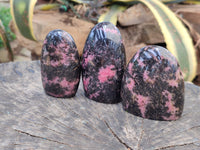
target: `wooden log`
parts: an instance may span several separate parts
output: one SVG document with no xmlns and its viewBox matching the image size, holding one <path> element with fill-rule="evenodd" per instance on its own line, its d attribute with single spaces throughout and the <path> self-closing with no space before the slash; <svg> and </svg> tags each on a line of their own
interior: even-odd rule
<svg viewBox="0 0 200 150">
<path fill-rule="evenodd" d="M 200 149 L 200 88 L 190 83 L 185 82 L 185 102 L 183 114 L 179 120 L 170 122 L 149 120 L 134 116 L 126 112 L 122 108 L 121 103 L 117 104 L 104 104 L 93 101 L 86 98 L 81 83 L 79 87 L 78 92 L 74 98 L 56 98 L 48 96 L 44 93 L 41 81 L 40 68 L 40 61 L 32 61 L 34 62 L 9 63 L 1 64 L 0 69 L 0 149 L 54 149 L 77 150 L 132 150 L 189 150 L 196 150 Z"/>
</svg>

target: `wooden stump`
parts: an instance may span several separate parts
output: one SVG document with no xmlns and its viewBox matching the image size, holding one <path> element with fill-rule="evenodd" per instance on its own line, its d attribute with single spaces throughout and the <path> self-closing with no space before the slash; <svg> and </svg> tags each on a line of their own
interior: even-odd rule
<svg viewBox="0 0 200 150">
<path fill-rule="evenodd" d="M 136 150 L 157 150 L 161 149 L 168 150 L 196 150 L 200 149 L 200 88 L 190 83 L 185 83 L 185 102 L 183 115 L 180 120 L 170 122 L 162 121 L 156 121 L 144 119 L 137 117 L 126 112 L 122 108 L 121 103 L 117 104 L 104 104 L 93 101 L 86 98 L 81 83 L 79 87 L 78 92 L 74 98 L 54 98 L 46 95 L 42 87 L 40 71 L 40 65 L 39 61 L 32 61 L 34 62 L 13 63 L 1 64 L 0 67 L 0 138 L 0 149 L 54 149 L 77 150 L 125 150 L 129 149 Z"/>
</svg>

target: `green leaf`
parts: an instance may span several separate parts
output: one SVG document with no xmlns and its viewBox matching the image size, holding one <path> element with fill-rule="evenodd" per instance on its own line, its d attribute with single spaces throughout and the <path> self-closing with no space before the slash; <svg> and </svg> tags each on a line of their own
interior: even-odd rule
<svg viewBox="0 0 200 150">
<path fill-rule="evenodd" d="M 10 13 L 10 9 L 5 7 L 0 7 L 0 20 L 1 20 L 3 25 L 5 29 L 5 32 L 7 36 L 9 41 L 11 41 L 15 39 L 16 38 L 14 33 L 12 33 L 9 27 L 9 24 L 12 18 L 12 17 Z M 3 41 L 0 39 L 0 48 L 3 47 L 4 47 Z"/>
<path fill-rule="evenodd" d="M 124 3 L 133 2 L 133 0 L 107 0 L 107 2 L 112 2 L 110 3 L 117 2 L 123 2 Z"/>
<path fill-rule="evenodd" d="M 128 5 L 132 5 L 138 3 L 137 1 L 129 0 L 108 0 L 103 4 L 107 5 L 114 4 L 112 3 L 119 4 Z"/>
<path fill-rule="evenodd" d="M 7 49 L 9 54 L 9 58 L 12 62 L 14 59 L 13 54 L 9 41 L 5 31 L 5 29 L 0 19 L 0 37 L 2 40 L 6 49 Z"/>
<path fill-rule="evenodd" d="M 70 1 L 81 4 L 84 3 L 84 4 L 88 4 L 94 1 L 95 0 L 70 0 Z M 66 1 L 67 0 L 65 0 L 65 1 Z"/>
<path fill-rule="evenodd" d="M 15 25 L 16 27 L 24 37 L 25 37 L 32 40 L 36 40 L 35 36 L 33 32 L 33 28 L 32 23 L 33 13 L 34 7 L 37 1 L 38 0 L 10 0 L 11 12 L 12 17 Z"/>
<path fill-rule="evenodd" d="M 187 0 L 183 3 L 192 4 L 200 4 L 200 0 Z"/>
<path fill-rule="evenodd" d="M 118 13 L 119 13 L 126 9 L 128 7 L 124 6 L 117 5 L 113 5 L 111 6 L 109 11 L 103 14 L 99 17 L 98 22 L 105 22 L 105 21 L 113 23 L 115 26 L 117 23 L 117 17 Z"/>
<path fill-rule="evenodd" d="M 184 1 L 186 0 L 159 0 L 162 2 L 167 4 L 168 3 L 179 3 Z"/>
<path fill-rule="evenodd" d="M 135 1 L 138 1 L 136 0 L 106 0 L 108 1 L 104 4 L 118 3 L 122 3 L 132 5 L 130 4 L 134 4 Z M 179 3 L 187 0 L 160 0 L 161 2 L 166 3 Z M 141 0 L 137 0 L 139 1 Z"/>
<path fill-rule="evenodd" d="M 60 5 L 56 3 L 51 3 L 53 4 L 45 4 L 39 5 L 39 7 L 38 8 L 43 11 L 47 11 L 53 9 L 58 8 Z"/>
</svg>

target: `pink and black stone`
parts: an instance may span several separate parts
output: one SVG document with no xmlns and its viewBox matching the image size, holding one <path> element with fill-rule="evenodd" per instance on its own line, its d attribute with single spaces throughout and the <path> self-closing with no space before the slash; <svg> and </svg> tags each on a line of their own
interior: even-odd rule
<svg viewBox="0 0 200 150">
<path fill-rule="evenodd" d="M 176 59 L 167 49 L 157 46 L 146 46 L 138 51 L 133 57 L 128 64 L 123 76 L 121 94 L 123 101 L 122 100 L 123 109 L 130 113 L 144 118 L 156 120 L 176 120 L 180 118 L 183 110 L 184 102 L 184 82 L 181 70 L 178 63 Z"/>
<path fill-rule="evenodd" d="M 95 101 L 103 103 L 117 103 L 121 101 L 120 92 L 121 86 L 121 82 L 126 63 L 125 56 L 125 50 L 122 41 L 121 35 L 117 27 L 112 24 L 108 22 L 103 22 L 96 25 L 91 31 L 87 38 L 83 52 L 82 59 L 82 76 L 84 89 L 86 97 Z"/>
<path fill-rule="evenodd" d="M 54 30 L 50 32 L 49 32 L 44 41 L 41 58 L 41 71 L 43 87 L 44 87 L 46 94 L 56 97 L 60 97 L 64 98 L 65 97 L 67 98 L 75 96 L 79 84 L 81 67 L 80 66 L 80 60 L 76 45 L 71 35 L 66 32 L 62 30 Z"/>
</svg>

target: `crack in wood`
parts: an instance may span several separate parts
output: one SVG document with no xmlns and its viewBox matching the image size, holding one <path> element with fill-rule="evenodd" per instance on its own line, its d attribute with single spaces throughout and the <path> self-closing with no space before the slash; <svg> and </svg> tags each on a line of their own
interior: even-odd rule
<svg viewBox="0 0 200 150">
<path fill-rule="evenodd" d="M 187 143 L 181 144 L 171 145 L 167 146 L 154 149 L 155 150 L 161 150 L 165 149 L 178 147 L 191 145 L 195 145 L 195 142 L 190 142 L 192 143 Z"/>
<path fill-rule="evenodd" d="M 109 125 L 104 119 L 103 121 L 110 131 L 115 138 L 129 150 L 134 150 L 132 148 L 128 146 L 125 142 L 122 141 L 112 129 Z"/>
<path fill-rule="evenodd" d="M 37 138 L 44 140 L 51 141 L 49 142 L 54 142 L 59 144 L 66 145 L 70 147 L 75 147 L 71 145 L 70 144 L 61 142 L 47 138 L 35 135 L 25 132 L 20 130 L 14 129 L 15 131 L 21 133 L 21 134 L 25 134 L 32 137 Z"/>
<path fill-rule="evenodd" d="M 140 136 L 138 140 L 137 149 L 140 150 L 140 146 L 142 138 L 143 138 L 144 132 L 143 123 L 144 125 L 144 118 L 142 121 L 141 129 Z"/>
<path fill-rule="evenodd" d="M 65 124 L 62 122 L 56 119 L 51 119 L 45 116 L 42 115 L 40 116 L 50 121 L 55 121 L 59 123 L 61 125 L 67 128 L 68 129 L 69 129 L 75 132 L 81 136 L 85 137 L 90 140 L 92 140 L 96 142 L 101 144 L 108 145 L 107 143 L 100 141 L 92 137 L 80 132 L 80 131 L 75 128 L 70 127 Z M 42 125 L 42 124 L 37 123 L 27 120 L 27 122 L 28 122 L 40 125 L 50 130 L 60 133 L 61 132 L 56 131 L 52 129 Z M 68 135 L 61 133 L 63 135 L 70 136 Z"/>
<path fill-rule="evenodd" d="M 188 130 L 197 129 L 195 128 L 200 128 L 200 125 L 196 126 L 195 126 L 188 129 Z"/>
<path fill-rule="evenodd" d="M 28 120 L 27 122 L 34 123 L 35 125 L 39 125 L 45 128 L 58 134 L 64 135 L 69 137 L 73 137 L 69 135 L 63 133 L 50 128 L 42 124 L 37 123 L 33 122 L 32 122 Z"/>
<path fill-rule="evenodd" d="M 87 150 L 92 149 L 92 150 L 95 148 L 93 147 L 89 148 L 91 147 L 86 147 L 84 148 L 79 146 L 73 145 L 71 145 L 67 143 L 61 142 L 47 138 L 35 135 L 31 134 L 27 132 L 16 129 L 14 129 L 16 132 L 27 135 L 32 137 L 37 138 L 44 140 L 46 140 L 50 142 L 54 142 L 55 143 L 64 145 L 68 146 L 72 148 L 84 149 Z M 129 149 L 127 150 L 131 150 L 133 149 Z"/>
<path fill-rule="evenodd" d="M 67 126 L 63 123 L 56 119 L 54 119 L 54 120 L 63 126 L 71 130 L 72 130 L 81 136 L 85 137 L 90 140 L 92 140 L 101 144 L 107 145 L 107 143 L 97 140 L 94 138 L 80 132 L 74 128 Z M 56 133 L 64 135 L 69 137 L 73 137 L 72 136 L 65 134 L 50 128 L 42 124 L 33 122 L 28 120 L 27 121 L 27 122 L 34 123 L 34 124 L 42 126 Z M 47 117 L 41 116 L 44 117 L 46 119 L 50 120 L 50 121 L 52 120 Z"/>
</svg>

